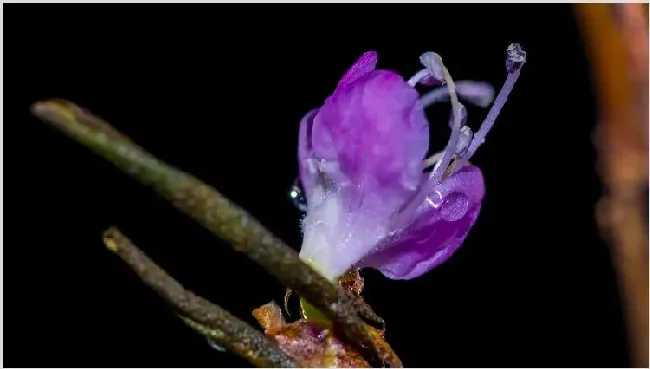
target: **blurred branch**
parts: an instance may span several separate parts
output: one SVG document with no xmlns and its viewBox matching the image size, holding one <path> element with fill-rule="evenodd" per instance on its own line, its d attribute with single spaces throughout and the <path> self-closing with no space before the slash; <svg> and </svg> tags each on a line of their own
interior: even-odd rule
<svg viewBox="0 0 650 369">
<path fill-rule="evenodd" d="M 599 106 L 599 121 L 595 137 L 595 145 L 598 151 L 598 169 L 606 189 L 605 194 L 597 206 L 596 216 L 603 232 L 609 239 L 612 249 L 612 257 L 617 273 L 622 297 L 631 352 L 632 366 L 648 368 L 648 231 L 647 227 L 648 153 L 648 4 L 577 4 L 576 8 L 590 54 Z"/>
<path fill-rule="evenodd" d="M 239 356 L 244 358 L 254 365 L 261 367 L 299 367 L 275 342 L 269 339 L 263 334 L 216 305 L 186 290 L 176 281 L 150 259 L 115 228 L 111 228 L 104 233 L 104 242 L 107 248 L 116 254 L 135 271 L 144 283 L 155 291 L 174 308 L 181 312 L 181 319 L 191 327 L 208 338 L 217 342 Z"/>
<path fill-rule="evenodd" d="M 106 122 L 70 102 L 61 100 L 52 100 L 33 104 L 32 111 L 35 115 L 80 143 L 86 146 L 144 184 L 150 186 L 182 212 L 188 215 L 219 237 L 230 243 L 234 248 L 262 266 L 281 282 L 295 291 L 335 321 L 349 340 L 359 346 L 369 362 L 377 362 L 376 358 L 395 366 L 402 365 L 391 359 L 395 354 L 387 354 L 384 349 L 378 347 L 358 315 L 360 303 L 355 296 L 339 289 L 299 259 L 297 253 L 277 238 L 252 216 L 220 194 L 217 190 L 194 177 L 168 165 L 150 154 L 113 128 Z"/>
</svg>

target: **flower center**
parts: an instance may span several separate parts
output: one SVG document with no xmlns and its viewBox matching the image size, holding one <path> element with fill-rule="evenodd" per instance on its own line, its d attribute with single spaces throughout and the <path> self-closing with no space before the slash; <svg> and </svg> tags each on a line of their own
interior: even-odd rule
<svg viewBox="0 0 650 369">
<path fill-rule="evenodd" d="M 393 226 L 400 227 L 411 221 L 417 209 L 437 184 L 464 166 L 481 144 L 485 141 L 485 137 L 493 125 L 514 86 L 519 76 L 521 68 L 526 60 L 526 53 L 516 42 L 508 47 L 506 55 L 506 69 L 508 74 L 506 80 L 476 135 L 466 125 L 467 113 L 464 107 L 458 100 L 455 83 L 438 54 L 431 52 L 422 54 L 420 61 L 426 68 L 417 72 L 408 82 L 412 86 L 432 79 L 447 87 L 447 92 L 452 104 L 452 116 L 450 123 L 452 131 L 445 150 L 436 154 L 424 160 L 425 168 L 434 166 L 429 179 L 418 191 L 412 199 L 393 220 Z M 443 100 L 439 97 L 433 98 L 425 96 L 420 102 L 424 106 Z"/>
</svg>

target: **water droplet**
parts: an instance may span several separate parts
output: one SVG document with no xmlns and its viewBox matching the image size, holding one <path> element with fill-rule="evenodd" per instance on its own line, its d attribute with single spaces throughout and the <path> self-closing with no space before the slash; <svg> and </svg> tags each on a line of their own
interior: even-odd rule
<svg viewBox="0 0 650 369">
<path fill-rule="evenodd" d="M 225 352 L 227 351 L 226 348 L 219 344 L 208 338 L 207 341 L 210 346 L 211 347 L 216 350 L 220 352 Z"/>
<path fill-rule="evenodd" d="M 450 222 L 459 220 L 464 217 L 468 210 L 469 204 L 469 200 L 467 195 L 463 193 L 459 192 L 455 192 L 448 195 L 443 201 L 441 212 L 441 218 L 445 220 Z"/>
<path fill-rule="evenodd" d="M 306 212 L 307 210 L 307 202 L 299 178 L 297 178 L 292 185 L 289 192 L 289 196 L 296 207 L 301 211 Z"/>
</svg>

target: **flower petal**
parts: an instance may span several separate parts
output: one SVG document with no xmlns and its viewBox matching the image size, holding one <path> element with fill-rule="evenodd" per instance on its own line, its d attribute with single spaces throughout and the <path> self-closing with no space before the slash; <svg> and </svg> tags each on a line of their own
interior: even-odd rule
<svg viewBox="0 0 650 369">
<path fill-rule="evenodd" d="M 315 157 L 314 157 L 312 143 L 312 131 L 313 119 L 318 111 L 318 109 L 313 109 L 304 116 L 300 122 L 299 131 L 298 156 L 299 162 L 299 170 L 300 180 L 306 197 L 308 198 L 318 180 L 318 170 Z"/>
<path fill-rule="evenodd" d="M 390 231 L 391 216 L 415 193 L 422 178 L 423 160 L 428 148 L 428 124 L 422 107 L 417 104 L 418 93 L 395 72 L 373 69 L 377 58 L 370 55 L 366 61 L 360 60 L 344 77 L 339 86 L 314 116 L 307 115 L 301 125 L 299 156 L 301 163 L 301 179 L 307 195 L 307 214 L 302 223 L 304 237 L 299 257 L 312 265 L 327 278 L 333 279 L 343 274 L 379 243 Z"/>
<path fill-rule="evenodd" d="M 379 246 L 377 251 L 370 254 L 357 265 L 361 267 L 371 267 L 379 270 L 387 277 L 393 279 L 411 279 L 420 276 L 448 259 L 461 245 L 478 216 L 485 190 L 483 178 L 479 168 L 472 166 L 466 166 L 435 186 L 419 209 L 414 222 L 407 228 L 398 232 Z"/>
<path fill-rule="evenodd" d="M 377 64 L 378 59 L 377 52 L 373 51 L 369 51 L 364 53 L 346 73 L 338 83 L 338 87 L 351 83 L 358 79 L 360 77 L 369 73 L 375 69 Z"/>
<path fill-rule="evenodd" d="M 423 110 L 417 103 L 418 96 L 417 91 L 406 83 L 400 75 L 390 71 L 376 70 L 340 87 L 325 103 L 314 118 L 312 139 L 314 156 L 332 164 L 331 179 L 343 187 L 350 187 L 357 195 L 362 196 L 361 192 L 405 197 L 417 188 L 422 172 L 422 162 L 428 149 L 428 124 Z"/>
</svg>

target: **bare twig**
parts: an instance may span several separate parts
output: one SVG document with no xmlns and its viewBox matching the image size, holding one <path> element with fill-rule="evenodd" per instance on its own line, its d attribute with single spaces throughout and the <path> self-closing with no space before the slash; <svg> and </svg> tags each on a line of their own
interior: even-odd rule
<svg viewBox="0 0 650 369">
<path fill-rule="evenodd" d="M 33 104 L 32 111 L 35 115 L 80 143 L 88 147 L 146 185 L 150 186 L 182 212 L 190 216 L 217 236 L 229 242 L 234 248 L 262 266 L 280 281 L 306 299 L 341 326 L 342 331 L 349 340 L 359 346 L 369 362 L 377 362 L 376 357 L 394 366 L 402 366 L 393 360 L 394 353 L 388 356 L 382 348 L 378 347 L 358 315 L 355 297 L 339 289 L 300 260 L 296 252 L 281 241 L 249 214 L 223 196 L 215 189 L 196 178 L 165 163 L 150 154 L 117 131 L 106 122 L 70 102 L 61 100 L 52 100 Z"/>
<path fill-rule="evenodd" d="M 111 228 L 104 233 L 104 242 L 108 249 L 116 254 L 134 270 L 144 283 L 155 291 L 174 308 L 182 314 L 181 318 L 189 325 L 200 333 L 222 345 L 234 353 L 244 358 L 258 367 L 294 367 L 298 366 L 276 343 L 270 340 L 263 334 L 216 305 L 186 290 L 176 281 L 150 259 L 115 228 Z"/>
<path fill-rule="evenodd" d="M 595 137 L 595 144 L 599 154 L 598 169 L 607 191 L 597 206 L 597 218 L 603 232 L 610 240 L 613 262 L 617 272 L 623 303 L 631 352 L 632 365 L 636 367 L 648 367 L 648 246 L 646 198 L 648 189 L 648 40 L 648 4 L 578 4 L 576 10 L 585 35 L 594 73 L 599 102 L 600 118 Z"/>
</svg>

